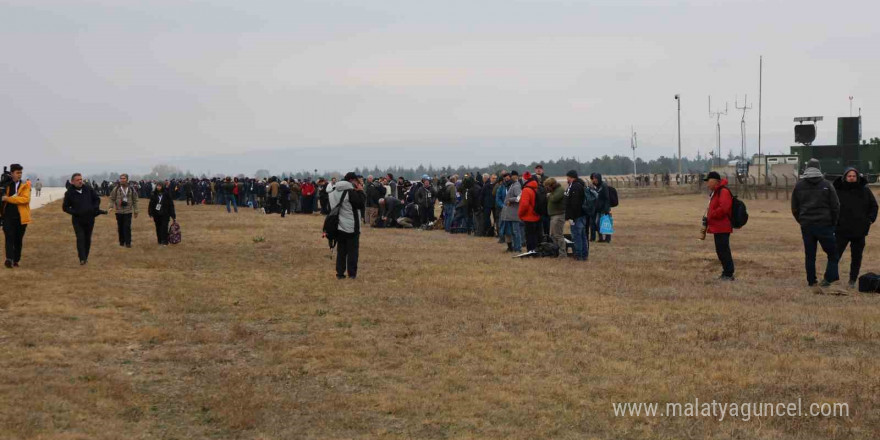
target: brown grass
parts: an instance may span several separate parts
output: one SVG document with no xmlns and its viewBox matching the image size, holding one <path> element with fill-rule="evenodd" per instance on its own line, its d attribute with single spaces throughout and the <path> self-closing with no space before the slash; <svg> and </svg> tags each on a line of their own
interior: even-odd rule
<svg viewBox="0 0 880 440">
<path fill-rule="evenodd" d="M 219 207 L 178 207 L 185 243 L 167 248 L 156 247 L 152 224 L 145 217 L 135 220 L 134 250 L 117 247 L 113 218 L 99 217 L 89 266 L 77 265 L 72 227 L 56 203 L 34 212 L 35 222 L 28 230 L 22 270 L 0 272 L 4 286 L 0 300 L 0 438 L 92 439 L 303 438 L 766 438 L 770 439 L 877 438 L 880 433 L 880 297 L 855 294 L 839 297 L 813 295 L 806 290 L 799 233 L 784 201 L 750 201 L 751 223 L 732 238 L 738 281 L 730 285 L 713 281 L 720 271 L 711 243 L 696 240 L 704 197 L 681 196 L 624 201 L 614 214 L 618 233 L 612 246 L 593 245 L 589 263 L 512 259 L 491 239 L 413 230 L 367 230 L 362 237 L 360 279 L 337 281 L 325 242 L 320 239 L 320 217 L 258 216 L 252 210 L 229 216 Z M 754 418 L 750 421 L 679 418 L 614 418 L 611 402 L 689 402 L 694 400 L 848 402 L 850 418 Z M 880 249 L 873 234 L 869 239 L 863 272 L 874 269 Z M 849 274 L 845 256 L 841 275 Z"/>
</svg>

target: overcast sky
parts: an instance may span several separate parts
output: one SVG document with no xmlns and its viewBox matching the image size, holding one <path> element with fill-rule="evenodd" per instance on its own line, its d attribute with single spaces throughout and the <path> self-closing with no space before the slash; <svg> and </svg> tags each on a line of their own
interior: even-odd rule
<svg viewBox="0 0 880 440">
<path fill-rule="evenodd" d="M 708 114 L 707 96 L 720 106 L 728 100 L 731 113 L 722 119 L 723 149 L 740 150 L 739 119 L 733 100 L 749 95 L 749 154 L 757 150 L 758 56 L 764 55 L 763 139 L 765 151 L 782 152 L 792 143 L 792 117 L 823 114 L 817 143 L 835 142 L 836 117 L 849 115 L 849 95 L 864 109 L 864 136 L 880 134 L 880 60 L 880 7 L 876 1 L 669 1 L 441 0 L 189 1 L 177 0 L 0 0 L 0 117 L 3 139 L 1 162 L 73 166 L 99 162 L 135 161 L 149 165 L 174 156 L 204 156 L 283 148 L 322 148 L 327 154 L 313 164 L 283 165 L 282 169 L 309 169 L 333 163 L 335 145 L 473 145 L 493 139 L 529 139 L 534 148 L 507 152 L 493 145 L 490 155 L 500 161 L 550 159 L 562 154 L 586 158 L 598 152 L 628 154 L 630 125 L 639 132 L 642 158 L 675 154 L 675 93 L 681 93 L 684 156 L 714 147 L 714 121 Z M 458 164 L 458 159 L 426 148 L 427 162 Z"/>
</svg>

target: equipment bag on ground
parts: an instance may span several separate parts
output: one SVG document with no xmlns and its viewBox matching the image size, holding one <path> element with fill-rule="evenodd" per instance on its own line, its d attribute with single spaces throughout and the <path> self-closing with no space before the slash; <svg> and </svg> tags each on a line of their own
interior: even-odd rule
<svg viewBox="0 0 880 440">
<path fill-rule="evenodd" d="M 858 288 L 859 292 L 868 293 L 880 293 L 880 275 L 873 273 L 867 273 L 859 277 L 858 282 Z"/>
</svg>

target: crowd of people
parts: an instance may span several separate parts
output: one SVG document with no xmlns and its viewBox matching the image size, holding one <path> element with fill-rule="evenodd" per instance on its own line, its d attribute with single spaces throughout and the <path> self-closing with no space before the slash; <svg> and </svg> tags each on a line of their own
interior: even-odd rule
<svg viewBox="0 0 880 440">
<path fill-rule="evenodd" d="M 71 176 L 61 208 L 71 216 L 80 264 L 87 265 L 95 217 L 109 212 L 100 210 L 100 196 L 109 197 L 109 211 L 116 215 L 119 246 L 131 248 L 131 220 L 139 215 L 139 199 L 149 199 L 148 214 L 155 224 L 158 245 L 169 245 L 169 223 L 176 221 L 175 200 L 191 205 L 225 205 L 228 214 L 246 206 L 265 214 L 319 213 L 338 217 L 333 243 L 337 246 L 337 278 L 356 278 L 361 227 L 441 229 L 446 232 L 496 238 L 506 251 L 522 256 L 570 256 L 579 261 L 588 261 L 590 242 L 610 244 L 613 231 L 605 226 L 618 202 L 616 190 L 603 181 L 602 174 L 595 173 L 583 180 L 574 169 L 566 173 L 565 184 L 546 176 L 540 164 L 531 171 L 503 170 L 493 174 L 468 173 L 449 176 L 423 176 L 415 182 L 389 174 L 377 177 L 347 173 L 343 179 L 309 179 L 247 178 L 179 179 L 130 182 L 125 173 L 115 182 L 87 183 L 79 172 Z M 852 256 L 848 285 L 854 285 L 859 275 L 865 239 L 879 209 L 865 177 L 852 167 L 833 183 L 825 179 L 816 160 L 809 161 L 792 195 L 792 214 L 801 227 L 808 286 L 822 288 L 839 280 L 837 263 L 847 246 Z M 714 236 L 715 251 L 722 267 L 721 280 L 735 280 L 730 238 L 734 229 L 731 220 L 734 199 L 727 182 L 715 171 L 705 177 L 710 201 L 703 220 L 705 232 Z M 5 187 L 0 210 L 6 242 L 6 268 L 19 267 L 25 231 L 31 220 L 29 204 L 31 190 L 29 181 L 21 181 L 22 165 L 12 164 L 11 183 Z M 815 263 L 818 246 L 829 256 L 822 282 L 817 279 Z M 570 224 L 570 235 L 563 234 L 565 223 Z"/>
</svg>

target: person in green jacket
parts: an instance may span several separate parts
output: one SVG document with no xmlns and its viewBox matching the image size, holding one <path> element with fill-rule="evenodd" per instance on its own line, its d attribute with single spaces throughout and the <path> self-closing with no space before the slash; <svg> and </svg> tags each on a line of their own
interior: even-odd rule
<svg viewBox="0 0 880 440">
<path fill-rule="evenodd" d="M 546 178 L 543 184 L 546 189 L 547 194 L 548 214 L 550 217 L 550 235 L 552 242 L 558 246 L 559 250 L 558 257 L 563 258 L 567 256 L 565 241 L 563 235 L 565 220 L 565 214 L 564 191 L 561 185 L 553 178 Z"/>
</svg>

